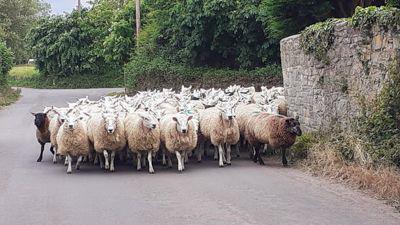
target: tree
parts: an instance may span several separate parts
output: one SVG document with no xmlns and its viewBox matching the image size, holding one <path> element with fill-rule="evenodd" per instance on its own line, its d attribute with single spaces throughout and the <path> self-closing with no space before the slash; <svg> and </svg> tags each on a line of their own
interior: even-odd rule
<svg viewBox="0 0 400 225">
<path fill-rule="evenodd" d="M 6 44 L 11 50 L 14 54 L 16 63 L 22 63 L 26 62 L 29 57 L 29 52 L 26 47 L 25 37 L 29 31 L 34 25 L 38 20 L 41 17 L 48 14 L 50 9 L 49 4 L 45 3 L 41 0 L 0 0 L 0 36 L 6 43 Z"/>
</svg>

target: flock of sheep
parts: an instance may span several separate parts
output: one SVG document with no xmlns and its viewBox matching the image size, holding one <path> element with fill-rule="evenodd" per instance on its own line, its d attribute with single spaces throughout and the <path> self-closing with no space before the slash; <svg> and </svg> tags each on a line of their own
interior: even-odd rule
<svg viewBox="0 0 400 225">
<path fill-rule="evenodd" d="M 172 155 L 176 156 L 179 171 L 183 171 L 189 158 L 193 156 L 197 157 L 197 161 L 201 162 L 203 156 L 209 152 L 210 145 L 214 146 L 214 159 L 218 161 L 219 166 L 231 165 L 231 154 L 239 155 L 239 148 L 246 148 L 254 162 L 264 163 L 261 157 L 261 151 L 267 146 L 282 150 L 282 164 L 287 166 L 286 149 L 293 145 L 297 136 L 301 135 L 300 125 L 297 118 L 287 117 L 287 104 L 283 95 L 283 87 L 274 87 L 270 89 L 263 87 L 260 92 L 256 92 L 254 87 L 242 87 L 235 85 L 224 89 L 194 90 L 190 87 L 183 87 L 179 93 L 170 90 L 139 92 L 135 96 L 113 97 L 107 96 L 98 101 L 90 101 L 88 97 L 80 99 L 74 103 L 68 103 L 68 107 L 63 108 L 53 107 L 46 107 L 42 113 L 34 113 L 37 139 L 41 146 L 41 152 L 37 161 L 41 162 L 45 143 L 51 143 L 50 150 L 53 154 L 53 163 L 63 158 L 68 174 L 72 172 L 72 162 L 76 159 L 76 169 L 79 170 L 81 161 L 99 164 L 101 168 L 111 171 L 115 170 L 114 160 L 116 156 L 123 161 L 131 158 L 139 171 L 148 164 L 148 173 L 154 173 L 153 160 L 162 160 L 162 164 L 172 167 Z"/>
</svg>

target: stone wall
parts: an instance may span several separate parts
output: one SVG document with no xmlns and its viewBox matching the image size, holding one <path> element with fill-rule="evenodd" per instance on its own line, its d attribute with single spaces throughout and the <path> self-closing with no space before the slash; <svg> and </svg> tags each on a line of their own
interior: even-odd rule
<svg viewBox="0 0 400 225">
<path fill-rule="evenodd" d="M 382 88 L 389 75 L 388 71 L 389 67 L 400 54 L 400 34 L 381 30 L 377 26 L 372 29 L 373 36 L 365 35 L 360 31 L 351 27 L 347 22 L 336 22 L 334 32 L 335 40 L 328 54 L 330 61 L 329 65 L 319 61 L 312 55 L 305 54 L 300 45 L 300 35 L 289 36 L 281 41 L 281 54 L 284 84 L 289 107 L 289 115 L 297 114 L 305 131 L 325 130 L 338 127 L 346 129 L 349 125 L 360 113 L 360 100 L 364 98 L 368 101 L 373 101 Z"/>
</svg>

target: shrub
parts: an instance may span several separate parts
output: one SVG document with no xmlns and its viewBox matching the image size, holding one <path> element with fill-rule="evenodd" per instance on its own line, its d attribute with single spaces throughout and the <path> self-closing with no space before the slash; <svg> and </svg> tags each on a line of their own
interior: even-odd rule
<svg viewBox="0 0 400 225">
<path fill-rule="evenodd" d="M 259 87 L 262 85 L 282 85 L 281 70 L 279 66 L 273 65 L 252 70 L 217 69 L 202 67 L 189 67 L 182 64 L 176 64 L 162 58 L 163 57 L 158 57 L 151 59 L 136 56 L 131 62 L 126 65 L 125 70 L 125 75 L 127 78 L 127 85 L 130 91 L 144 90 L 157 88 L 159 89 L 165 87 L 179 89 L 181 85 L 191 85 L 195 87 L 225 87 L 231 84 L 252 85 Z"/>
<path fill-rule="evenodd" d="M 11 51 L 6 47 L 5 43 L 4 43 L 0 41 L 0 86 L 5 84 L 6 82 L 6 76 L 11 68 L 13 64 L 13 56 Z"/>
</svg>

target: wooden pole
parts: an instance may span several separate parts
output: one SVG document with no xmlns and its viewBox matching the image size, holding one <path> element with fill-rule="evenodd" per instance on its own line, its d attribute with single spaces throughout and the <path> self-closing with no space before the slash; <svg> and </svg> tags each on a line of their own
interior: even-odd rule
<svg viewBox="0 0 400 225">
<path fill-rule="evenodd" d="M 80 13 L 82 8 L 81 1 L 81 0 L 78 0 L 78 1 L 77 9 Z"/>
<path fill-rule="evenodd" d="M 136 38 L 138 44 L 138 39 L 140 31 L 141 26 L 141 22 L 140 7 L 140 0 L 135 0 L 136 2 L 136 14 L 135 12 L 136 16 Z"/>
</svg>

